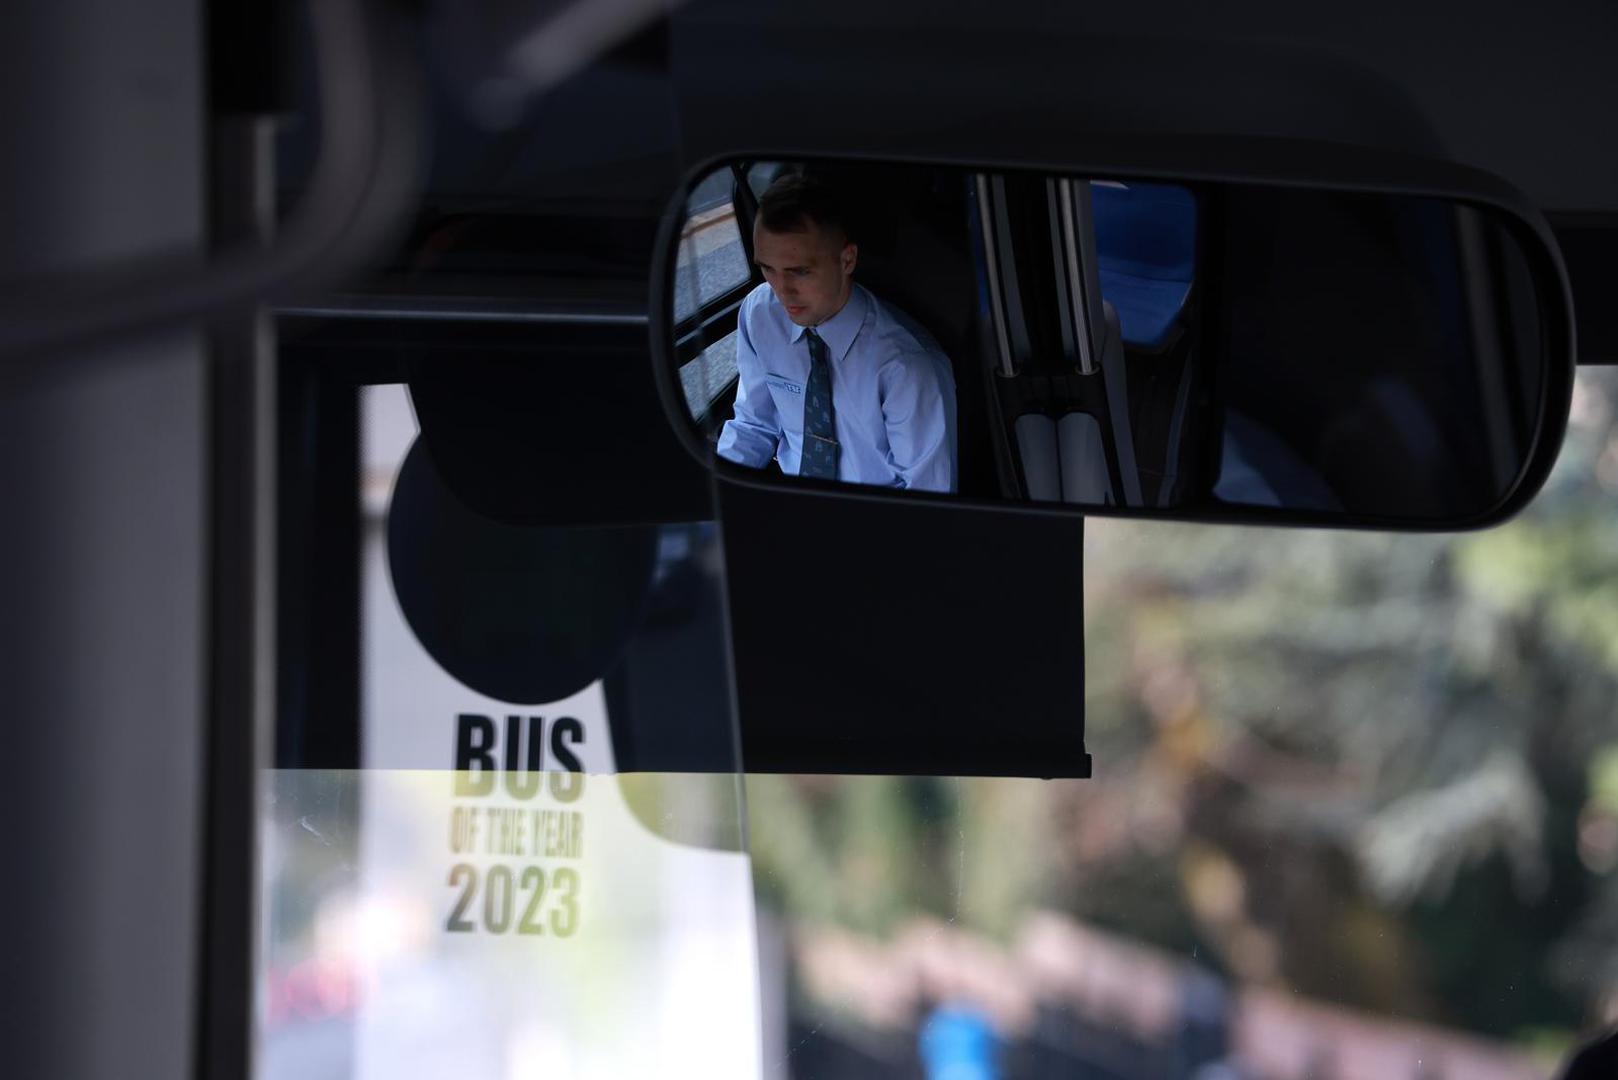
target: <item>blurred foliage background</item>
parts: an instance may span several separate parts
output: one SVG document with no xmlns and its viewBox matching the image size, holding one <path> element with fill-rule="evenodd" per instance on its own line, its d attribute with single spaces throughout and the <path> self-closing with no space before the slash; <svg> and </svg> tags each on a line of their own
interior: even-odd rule
<svg viewBox="0 0 1618 1080">
<path fill-rule="evenodd" d="M 1091 781 L 758 776 L 748 780 L 751 845 L 761 899 L 795 925 L 843 927 L 882 937 L 922 913 L 1004 940 L 1030 910 L 1054 910 L 1184 955 L 1244 984 L 1268 985 L 1356 1008 L 1551 1048 L 1618 1016 L 1618 430 L 1618 370 L 1580 371 L 1568 438 L 1550 482 L 1529 510 L 1505 526 L 1479 533 L 1432 536 L 1139 524 L 1091 519 L 1086 535 L 1087 742 L 1097 773 Z"/>
</svg>

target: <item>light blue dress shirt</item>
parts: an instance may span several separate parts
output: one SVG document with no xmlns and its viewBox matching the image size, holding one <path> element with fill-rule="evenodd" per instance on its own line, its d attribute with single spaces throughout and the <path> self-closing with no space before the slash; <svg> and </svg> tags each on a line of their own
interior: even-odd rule
<svg viewBox="0 0 1618 1080">
<path fill-rule="evenodd" d="M 912 321 L 856 283 L 844 308 L 814 329 L 829 347 L 835 434 L 839 444 L 838 479 L 843 482 L 952 493 L 956 487 L 956 397 L 949 362 L 932 338 Z M 775 459 L 786 474 L 798 475 L 803 441 L 803 401 L 811 362 L 804 328 L 793 323 L 767 283 L 759 285 L 743 300 L 738 315 L 736 362 L 739 380 L 733 418 L 723 426 L 717 449 L 720 456 L 759 469 Z"/>
</svg>

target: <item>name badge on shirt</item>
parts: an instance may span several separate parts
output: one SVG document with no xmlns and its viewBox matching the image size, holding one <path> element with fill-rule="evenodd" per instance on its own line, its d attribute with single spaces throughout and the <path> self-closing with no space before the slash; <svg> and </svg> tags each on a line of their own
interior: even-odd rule
<svg viewBox="0 0 1618 1080">
<path fill-rule="evenodd" d="M 771 386 L 793 394 L 802 394 L 803 390 L 802 384 L 796 383 L 784 377 L 772 374 L 766 374 L 766 383 Z"/>
</svg>

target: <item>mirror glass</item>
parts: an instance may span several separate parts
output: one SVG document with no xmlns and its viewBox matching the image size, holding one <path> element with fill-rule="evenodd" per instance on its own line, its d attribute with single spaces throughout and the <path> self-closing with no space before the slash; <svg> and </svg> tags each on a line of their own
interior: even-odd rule
<svg viewBox="0 0 1618 1080">
<path fill-rule="evenodd" d="M 1512 217 L 1490 208 L 1426 197 L 1219 182 L 1182 183 L 860 162 L 741 161 L 724 164 L 693 181 L 670 262 L 667 342 L 691 426 L 719 458 L 793 483 L 801 480 L 1188 517 L 1439 525 L 1480 517 L 1500 506 L 1527 471 L 1553 376 L 1540 290 Z"/>
</svg>

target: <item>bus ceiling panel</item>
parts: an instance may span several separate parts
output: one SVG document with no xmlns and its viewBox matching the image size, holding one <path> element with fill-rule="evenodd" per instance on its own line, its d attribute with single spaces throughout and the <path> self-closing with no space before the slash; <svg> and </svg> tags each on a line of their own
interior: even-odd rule
<svg viewBox="0 0 1618 1080">
<path fill-rule="evenodd" d="M 1188 0 L 1155 0 L 1109 5 L 1052 5 L 1042 0 L 1008 0 L 988 6 L 974 2 L 827 0 L 810 8 L 745 0 L 706 0 L 674 14 L 673 66 L 682 99 L 701 115 L 685 118 L 686 137 L 702 144 L 723 125 L 749 133 L 754 147 L 835 133 L 839 123 L 881 142 L 884 132 L 948 133 L 970 128 L 986 115 L 1016 124 L 1020 117 L 1057 131 L 1260 134 L 1301 137 L 1445 156 L 1507 178 L 1548 212 L 1618 211 L 1618 141 L 1603 137 L 1618 90 L 1618 25 L 1611 4 L 1550 0 L 1526 16 L 1519 4 L 1492 2 L 1469 5 L 1460 19 L 1452 5 L 1383 0 L 1330 7 L 1249 0 L 1213 5 Z M 816 109 L 780 116 L 782 100 L 815 101 Z"/>
<path fill-rule="evenodd" d="M 706 23 L 680 33 L 681 20 L 698 17 L 696 10 L 676 17 L 674 88 L 679 102 L 683 156 L 695 161 L 748 148 L 809 155 L 1019 157 L 1031 164 L 1058 164 L 1084 148 L 1075 141 L 1103 134 L 1178 140 L 1199 136 L 1308 139 L 1410 154 L 1439 154 L 1443 141 L 1405 90 L 1368 67 L 1316 48 L 1273 42 L 1116 37 L 986 26 L 973 35 L 915 25 L 904 32 L 849 36 L 838 27 L 808 24 L 786 32 L 733 23 Z M 816 106 L 782 115 L 785 100 L 814 101 Z"/>
</svg>

